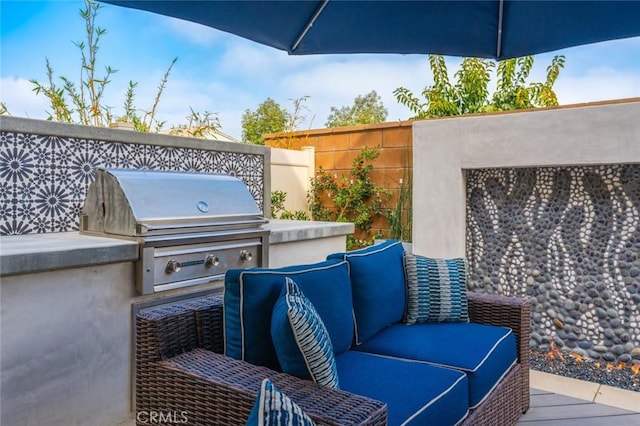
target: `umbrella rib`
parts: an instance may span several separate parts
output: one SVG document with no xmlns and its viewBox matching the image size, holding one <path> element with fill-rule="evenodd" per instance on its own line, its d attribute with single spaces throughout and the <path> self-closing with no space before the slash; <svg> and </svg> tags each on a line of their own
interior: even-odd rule
<svg viewBox="0 0 640 426">
<path fill-rule="evenodd" d="M 503 14 L 504 0 L 499 0 L 499 9 L 498 22 L 497 35 L 497 39 L 496 58 L 499 60 L 501 53 L 502 35 L 503 31 L 502 26 L 503 28 Z"/>
<path fill-rule="evenodd" d="M 330 0 L 324 0 L 307 23 L 301 33 L 297 37 L 294 43 L 290 49 L 290 53 L 293 53 L 297 48 L 313 25 L 326 6 Z"/>
</svg>

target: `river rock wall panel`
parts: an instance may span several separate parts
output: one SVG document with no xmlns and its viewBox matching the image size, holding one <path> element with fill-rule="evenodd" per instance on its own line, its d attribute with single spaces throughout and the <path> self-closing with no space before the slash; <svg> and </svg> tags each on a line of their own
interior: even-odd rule
<svg viewBox="0 0 640 426">
<path fill-rule="evenodd" d="M 592 359 L 627 362 L 640 357 L 640 165 L 597 166 L 467 170 L 467 256 L 469 260 L 471 290 L 510 295 L 529 296 L 533 302 L 531 347 L 543 351 L 548 350 L 552 340 L 558 348 L 567 349 Z"/>
<path fill-rule="evenodd" d="M 244 180 L 261 209 L 263 205 L 264 181 L 264 159 L 262 155 L 177 147 L 127 143 L 2 131 L 0 135 L 0 235 L 15 235 L 39 233 L 77 231 L 79 227 L 79 218 L 89 185 L 95 179 L 95 167 L 215 173 L 229 174 Z"/>
</svg>

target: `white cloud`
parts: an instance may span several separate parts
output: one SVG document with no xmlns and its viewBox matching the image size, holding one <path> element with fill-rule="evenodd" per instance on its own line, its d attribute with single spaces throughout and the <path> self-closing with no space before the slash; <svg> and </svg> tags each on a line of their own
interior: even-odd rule
<svg viewBox="0 0 640 426">
<path fill-rule="evenodd" d="M 167 28 L 172 32 L 185 39 L 191 43 L 202 46 L 211 46 L 222 39 L 223 39 L 223 35 L 221 32 L 200 24 L 175 18 L 166 18 L 165 20 Z"/>
<path fill-rule="evenodd" d="M 323 127 L 332 106 L 339 108 L 343 106 L 352 105 L 355 97 L 363 95 L 375 90 L 381 98 L 383 103 L 389 112 L 388 120 L 406 119 L 411 113 L 404 107 L 398 104 L 393 95 L 393 90 L 401 86 L 406 87 L 416 93 L 420 93 L 424 86 L 429 84 L 426 61 L 423 56 L 410 58 L 389 56 L 381 59 L 368 58 L 364 57 L 359 61 L 357 57 L 346 61 L 329 61 L 307 70 L 283 76 L 278 87 L 279 93 L 286 94 L 290 98 L 296 98 L 305 95 L 311 96 L 308 103 L 312 110 L 316 114 L 315 127 Z"/>
<path fill-rule="evenodd" d="M 355 97 L 376 90 L 389 111 L 389 121 L 408 117 L 410 113 L 404 106 L 398 105 L 392 93 L 395 88 L 405 86 L 419 94 L 428 81 L 429 76 L 426 56 L 375 55 L 349 55 L 289 56 L 285 53 L 244 41 L 233 43 L 216 64 L 214 77 L 222 86 L 216 90 L 216 104 L 225 105 L 221 112 L 224 130 L 238 138 L 241 133 L 240 124 L 241 116 L 245 109 L 254 109 L 269 96 L 286 109 L 293 109 L 292 100 L 305 96 L 310 96 L 304 105 L 310 110 L 306 113 L 307 121 L 303 126 L 323 127 L 331 106 L 339 107 L 352 104 Z"/>
<path fill-rule="evenodd" d="M 32 118 L 37 119 L 46 119 L 48 115 L 46 111 L 49 107 L 48 99 L 43 95 L 37 96 L 33 91 L 33 84 L 26 79 L 9 77 L 0 78 L 0 101 L 6 102 L 9 113 L 15 116 Z"/>
<path fill-rule="evenodd" d="M 561 105 L 606 100 L 612 100 L 640 96 L 640 37 L 617 40 L 576 47 L 546 54 L 536 58 L 536 65 L 540 66 L 540 73 L 533 76 L 536 80 L 544 80 L 546 73 L 544 67 L 551 63 L 551 58 L 556 54 L 563 54 L 566 58 L 565 68 L 561 70 L 559 77 L 554 87 Z"/>
<path fill-rule="evenodd" d="M 299 69 L 305 69 L 326 61 L 327 57 L 311 56 L 290 56 L 285 52 L 269 47 L 263 46 L 247 40 L 230 37 L 226 39 L 225 52 L 218 58 L 216 67 L 221 74 L 229 76 L 262 79 L 270 79 L 287 72 Z"/>
<path fill-rule="evenodd" d="M 640 97 L 640 74 L 629 72 L 621 72 L 611 68 L 603 67 L 588 70 L 584 75 L 576 77 L 564 77 L 561 75 L 555 86 L 555 90 L 561 105 L 606 100 L 611 100 L 634 97 Z"/>
</svg>

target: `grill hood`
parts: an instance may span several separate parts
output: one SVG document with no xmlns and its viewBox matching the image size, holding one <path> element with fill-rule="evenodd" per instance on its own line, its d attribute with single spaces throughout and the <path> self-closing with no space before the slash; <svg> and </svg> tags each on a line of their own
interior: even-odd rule
<svg viewBox="0 0 640 426">
<path fill-rule="evenodd" d="M 105 169 L 97 168 L 95 182 L 90 186 L 83 209 L 82 226 L 83 231 L 135 237 L 150 235 L 157 235 L 201 232 L 258 227 L 267 222 L 246 185 L 239 179 L 228 175 L 146 170 Z"/>
</svg>

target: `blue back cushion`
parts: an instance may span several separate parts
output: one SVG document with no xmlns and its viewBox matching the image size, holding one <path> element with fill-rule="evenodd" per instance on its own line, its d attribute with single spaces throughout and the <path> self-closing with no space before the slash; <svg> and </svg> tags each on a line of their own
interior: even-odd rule
<svg viewBox="0 0 640 426">
<path fill-rule="evenodd" d="M 281 370 L 271 338 L 271 322 L 273 307 L 284 286 L 286 277 L 291 277 L 314 306 L 322 319 L 329 333 L 335 354 L 341 353 L 349 349 L 353 340 L 354 325 L 352 297 L 349 279 L 349 266 L 347 262 L 338 260 L 331 260 L 315 264 L 294 266 L 275 269 L 260 268 L 248 269 L 232 269 L 227 272 L 225 278 L 224 300 L 225 354 L 233 358 L 244 360 L 253 364 Z"/>
<path fill-rule="evenodd" d="M 353 298 L 353 304 L 356 321 L 356 340 L 358 344 L 365 341 L 387 326 L 401 321 L 404 315 L 406 299 L 406 292 L 403 260 L 404 250 L 401 242 L 390 240 L 377 245 L 371 246 L 361 250 L 343 253 L 337 253 L 329 255 L 328 259 L 340 259 L 349 261 Z"/>
</svg>

